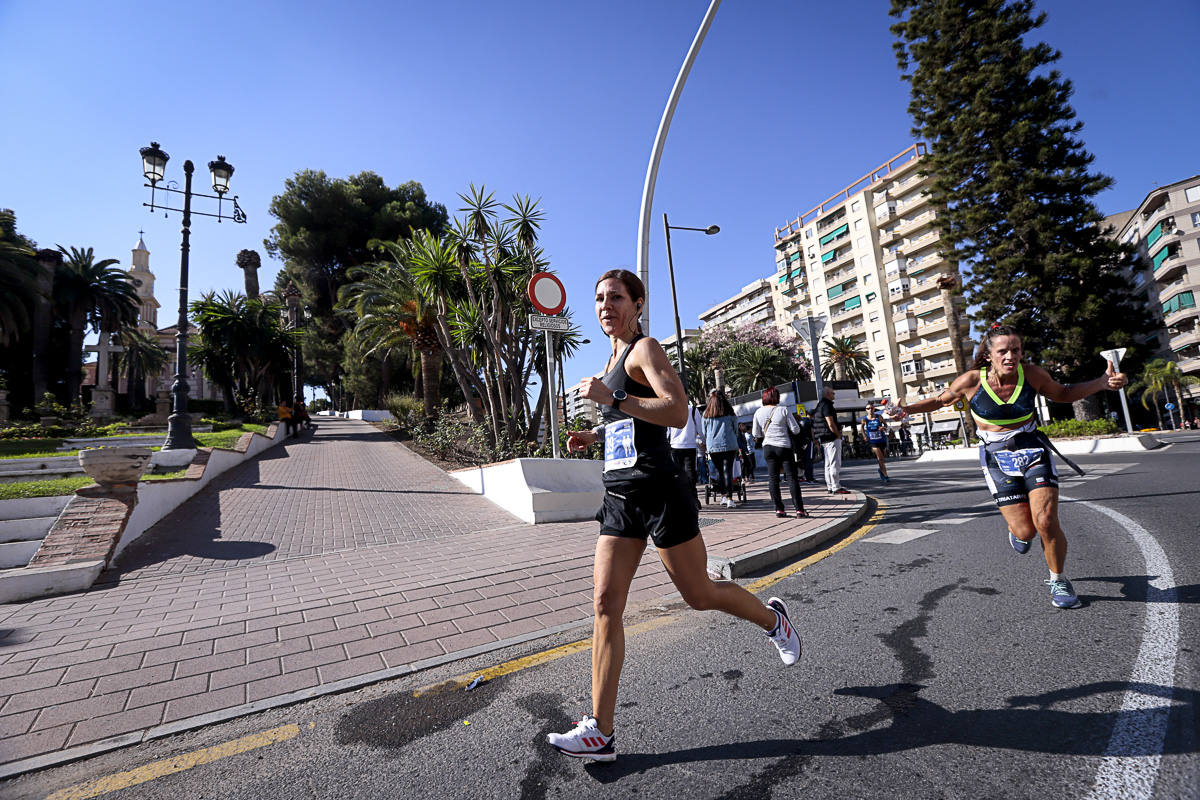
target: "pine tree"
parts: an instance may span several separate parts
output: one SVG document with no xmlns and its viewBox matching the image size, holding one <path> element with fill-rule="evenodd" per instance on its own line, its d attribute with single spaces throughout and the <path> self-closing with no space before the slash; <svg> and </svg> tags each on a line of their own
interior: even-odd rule
<svg viewBox="0 0 1200 800">
<path fill-rule="evenodd" d="M 1022 332 L 1026 350 L 1062 381 L 1094 378 L 1105 366 L 1097 353 L 1110 347 L 1136 345 L 1154 324 L 1122 269 L 1135 258 L 1133 249 L 1108 237 L 1093 198 L 1113 183 L 1111 178 L 1090 170 L 1093 158 L 1078 137 L 1082 127 L 1069 103 L 1073 85 L 1051 66 L 1061 55 L 1046 43 L 1032 43 L 1027 37 L 1044 23 L 1045 14 L 1033 15 L 1033 0 L 892 0 L 894 47 L 903 78 L 911 83 L 913 132 L 931 145 L 924 170 L 934 176 L 931 192 L 944 254 L 970 271 L 964 287 L 977 321 L 1013 323 Z"/>
</svg>

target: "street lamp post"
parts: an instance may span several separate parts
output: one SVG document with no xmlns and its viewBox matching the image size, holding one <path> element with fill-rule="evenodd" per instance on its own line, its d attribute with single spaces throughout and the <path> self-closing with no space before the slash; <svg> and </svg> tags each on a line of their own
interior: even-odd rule
<svg viewBox="0 0 1200 800">
<path fill-rule="evenodd" d="M 172 387 L 173 403 L 172 413 L 168 418 L 168 431 L 162 450 L 193 450 L 197 447 L 191 431 L 191 420 L 187 410 L 189 387 L 187 380 L 187 331 L 188 277 L 190 244 L 191 204 L 193 196 L 219 200 L 217 214 L 196 211 L 196 215 L 232 220 L 237 223 L 246 223 L 246 216 L 238 204 L 236 195 L 232 199 L 233 209 L 230 215 L 222 215 L 223 196 L 229 191 L 229 182 L 235 168 L 220 155 L 209 163 L 213 189 L 217 195 L 193 194 L 192 189 L 193 163 L 189 160 L 184 162 L 185 185 L 182 191 L 170 185 L 158 186 L 164 177 L 169 155 L 161 149 L 159 143 L 152 141 L 149 147 L 140 148 L 144 176 L 149 182 L 146 186 L 151 189 L 151 203 L 142 203 L 153 212 L 157 210 L 182 212 L 182 231 L 178 317 L 176 340 L 176 371 Z M 183 208 L 176 208 L 154 202 L 156 190 L 183 195 Z"/>
<path fill-rule="evenodd" d="M 684 361 L 684 347 L 678 307 L 674 274 L 670 230 L 686 230 L 699 231 L 711 236 L 719 232 L 720 228 L 716 225 L 711 225 L 706 228 L 700 228 L 669 225 L 667 215 L 664 211 L 663 217 L 670 283 L 676 335 L 676 346 L 680 378 L 687 396 L 687 388 L 686 369 Z"/>
</svg>

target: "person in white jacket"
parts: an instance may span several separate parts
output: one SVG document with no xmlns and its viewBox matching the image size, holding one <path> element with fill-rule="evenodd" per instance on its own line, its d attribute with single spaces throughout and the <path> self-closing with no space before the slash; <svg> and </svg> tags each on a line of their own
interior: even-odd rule
<svg viewBox="0 0 1200 800">
<path fill-rule="evenodd" d="M 693 405 L 689 410 L 688 420 L 682 428 L 671 427 L 667 428 L 673 461 L 688 478 L 693 487 L 697 484 L 697 463 L 698 453 L 703 455 L 705 451 L 701 415 L 701 411 Z"/>
<path fill-rule="evenodd" d="M 787 518 L 790 514 L 785 510 L 780 491 L 780 470 L 786 475 L 797 517 L 807 517 L 796 470 L 790 434 L 800 434 L 800 427 L 788 408 L 779 406 L 780 395 L 776 388 L 771 387 L 762 391 L 762 405 L 755 413 L 753 419 L 753 435 L 756 440 L 761 440 L 768 473 L 770 495 L 776 509 L 776 517 Z"/>
</svg>

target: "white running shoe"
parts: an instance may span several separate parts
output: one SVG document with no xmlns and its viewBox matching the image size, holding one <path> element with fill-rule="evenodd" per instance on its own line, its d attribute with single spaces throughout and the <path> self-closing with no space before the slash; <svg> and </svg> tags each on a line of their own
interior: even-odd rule
<svg viewBox="0 0 1200 800">
<path fill-rule="evenodd" d="M 768 600 L 767 605 L 775 611 L 777 616 L 777 624 L 774 630 L 767 634 L 777 648 L 784 664 L 788 666 L 794 665 L 801 657 L 802 648 L 800 638 L 791 623 L 785 606 L 782 600 L 773 597 Z"/>
<path fill-rule="evenodd" d="M 582 759 L 603 762 L 611 762 L 616 760 L 615 744 L 615 734 L 606 737 L 599 731 L 595 717 L 585 716 L 574 728 L 564 734 L 551 733 L 546 736 L 549 744 L 565 755 Z"/>
</svg>

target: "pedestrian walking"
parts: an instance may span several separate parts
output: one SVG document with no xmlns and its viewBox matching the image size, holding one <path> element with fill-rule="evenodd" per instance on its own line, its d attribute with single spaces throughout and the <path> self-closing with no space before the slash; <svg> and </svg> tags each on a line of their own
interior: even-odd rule
<svg viewBox="0 0 1200 800">
<path fill-rule="evenodd" d="M 704 436 L 709 457 L 715 472 L 714 478 L 719 492 L 725 495 L 722 505 L 731 508 L 738 507 L 739 503 L 734 498 L 734 462 L 739 456 L 741 447 L 738 440 L 737 423 L 733 408 L 723 390 L 713 389 L 710 393 L 708 404 L 703 415 Z"/>
<path fill-rule="evenodd" d="M 688 409 L 687 421 L 683 427 L 667 427 L 672 459 L 693 486 L 694 492 L 697 481 L 697 460 L 698 454 L 703 457 L 705 450 L 702 430 L 701 413 L 697 407 L 693 406 Z"/>
<path fill-rule="evenodd" d="M 779 406 L 780 394 L 774 386 L 762 391 L 762 405 L 754 414 L 752 428 L 754 438 L 761 441 L 768 472 L 768 483 L 770 496 L 775 508 L 777 517 L 784 518 L 789 516 L 782 501 L 780 486 L 780 471 L 787 477 L 793 506 L 797 517 L 807 517 L 797 476 L 795 458 L 792 448 L 791 435 L 799 435 L 800 429 L 793 416 L 786 408 Z"/>
<path fill-rule="evenodd" d="M 666 426 L 685 426 L 688 409 L 683 385 L 658 341 L 643 335 L 638 319 L 646 294 L 640 278 L 625 269 L 606 272 L 596 284 L 595 309 L 601 327 L 613 347 L 603 375 L 580 382 L 580 395 L 600 404 L 603 424 L 589 431 L 574 431 L 568 437 L 568 450 L 581 451 L 601 439 L 604 445 L 604 502 L 597 517 L 601 524 L 594 560 L 594 618 L 592 658 L 592 712 L 566 733 L 548 733 L 548 743 L 566 755 L 596 761 L 613 761 L 616 757 L 614 720 L 618 683 L 625 656 L 623 616 L 629 590 L 649 537 L 681 597 L 695 610 L 718 610 L 754 623 L 765 631 L 787 666 L 797 662 L 802 646 L 781 599 L 771 598 L 766 605 L 733 581 L 714 582 L 708 577 L 706 549 L 699 531 L 698 505 L 671 458 Z"/>
<path fill-rule="evenodd" d="M 837 412 L 833 403 L 835 391 L 831 386 L 824 386 L 821 400 L 817 404 L 812 415 L 814 436 L 821 446 L 824 460 L 824 475 L 828 492 L 832 494 L 850 494 L 849 490 L 844 489 L 840 483 L 840 473 L 843 455 L 842 430 L 837 421 Z"/>
<path fill-rule="evenodd" d="M 907 413 L 927 413 L 967 398 L 980 440 L 979 455 L 984 478 L 1007 524 L 1009 545 L 1020 555 L 1029 552 L 1033 538 L 1040 537 L 1050 576 L 1048 583 L 1053 606 L 1073 609 L 1081 604 L 1065 572 L 1067 541 L 1058 516 L 1058 477 L 1051 453 L 1056 454 L 1082 475 L 1082 470 L 1060 454 L 1047 436 L 1037 429 L 1036 400 L 1039 394 L 1056 403 L 1071 403 L 1104 390 L 1117 390 L 1126 385 L 1126 375 L 1116 372 L 1111 360 L 1104 375 L 1093 380 L 1068 386 L 1056 382 L 1045 369 L 1024 361 L 1022 337 L 1014 327 L 995 324 L 985 334 L 976 353 L 973 368 L 957 377 L 943 393 L 900 408 Z"/>
<path fill-rule="evenodd" d="M 863 433 L 876 459 L 881 482 L 886 484 L 890 481 L 886 467 L 886 453 L 888 446 L 888 436 L 887 423 L 881 414 L 877 413 L 874 402 L 867 402 L 865 414 L 861 422 Z"/>
</svg>

